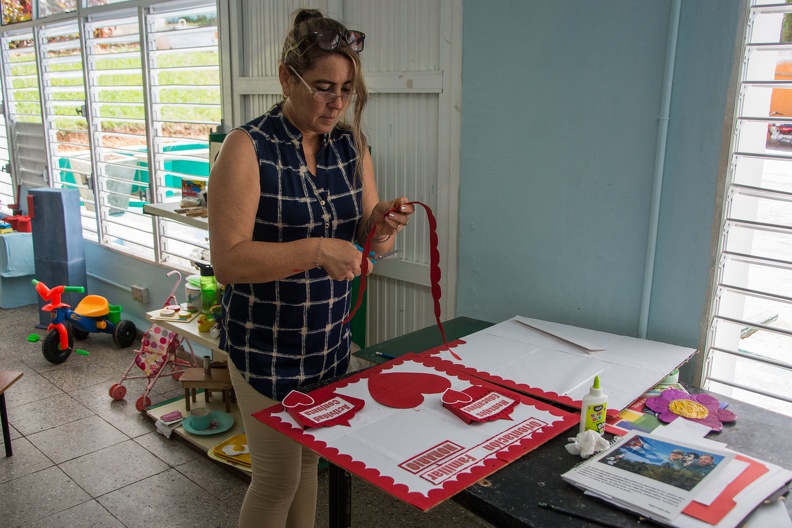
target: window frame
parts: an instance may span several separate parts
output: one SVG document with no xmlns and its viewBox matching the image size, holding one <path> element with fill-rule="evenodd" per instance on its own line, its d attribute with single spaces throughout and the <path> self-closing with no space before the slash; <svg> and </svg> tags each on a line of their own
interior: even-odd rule
<svg viewBox="0 0 792 528">
<path fill-rule="evenodd" d="M 709 294 L 710 304 L 706 319 L 707 328 L 702 340 L 703 351 L 696 366 L 696 381 L 702 387 L 756 404 L 775 407 L 778 412 L 789 412 L 792 394 L 767 388 L 768 383 L 738 379 L 746 370 L 753 369 L 766 374 L 768 369 L 792 370 L 792 362 L 772 356 L 774 348 L 758 343 L 742 341 L 755 333 L 792 340 L 792 327 L 785 328 L 781 322 L 773 325 L 772 313 L 764 314 L 756 311 L 757 307 L 792 305 L 792 298 L 774 281 L 756 281 L 759 272 L 789 273 L 792 277 L 792 252 L 786 257 L 762 252 L 761 239 L 786 234 L 792 239 L 792 206 L 784 222 L 768 221 L 769 204 L 792 204 L 792 178 L 787 187 L 765 177 L 773 172 L 765 164 L 786 163 L 792 176 L 792 151 L 787 155 L 767 151 L 771 137 L 770 128 L 775 121 L 792 121 L 792 115 L 781 117 L 772 115 L 772 94 L 776 88 L 792 88 L 792 79 L 784 82 L 757 77 L 756 62 L 751 63 L 752 54 L 780 48 L 792 53 L 792 42 L 778 43 L 753 41 L 753 30 L 763 31 L 760 13 L 786 13 L 792 21 L 792 4 L 771 4 L 766 0 L 750 0 L 746 5 L 732 79 L 731 104 L 733 109 L 730 134 L 724 145 L 719 170 L 722 187 L 718 200 L 719 217 L 716 226 L 716 252 Z M 777 63 L 774 56 L 765 68 L 777 73 Z M 767 90 L 764 94 L 755 92 L 757 88 Z"/>
<path fill-rule="evenodd" d="M 49 134 L 55 132 L 46 124 L 55 117 L 53 106 L 45 107 L 44 84 L 41 69 L 42 53 L 38 48 L 38 34 L 56 26 L 76 23 L 82 52 L 83 90 L 86 100 L 84 115 L 88 122 L 90 161 L 90 181 L 94 196 L 93 217 L 86 215 L 83 207 L 83 236 L 107 248 L 155 263 L 184 270 L 192 270 L 190 257 L 208 254 L 208 239 L 194 227 L 186 236 L 177 222 L 143 212 L 142 206 L 136 222 L 113 219 L 108 214 L 101 194 L 109 180 L 104 174 L 95 139 L 99 116 L 93 116 L 94 94 L 100 88 L 93 84 L 87 51 L 95 35 L 85 32 L 91 25 L 131 16 L 137 20 L 141 70 L 144 117 L 142 121 L 145 132 L 145 171 L 148 175 L 143 203 L 158 204 L 167 203 L 166 193 L 177 194 L 175 183 L 186 177 L 167 167 L 165 158 L 175 166 L 172 158 L 183 163 L 192 163 L 192 168 L 208 179 L 208 159 L 209 133 L 221 128 L 224 102 L 221 86 L 222 73 L 219 42 L 221 7 L 211 0 L 130 0 L 89 7 L 88 0 L 78 0 L 76 10 L 41 17 L 39 6 L 33 6 L 33 20 L 1 26 L 0 34 L 3 38 L 29 30 L 35 37 L 41 116 L 45 129 L 46 158 L 48 169 L 43 182 L 24 182 L 20 176 L 20 165 L 13 138 L 9 138 L 10 187 L 18 187 L 19 183 L 31 187 L 42 185 L 59 186 L 56 175 L 59 171 L 57 145 L 51 145 Z M 206 88 L 211 102 L 205 122 L 201 123 L 201 136 L 192 134 L 199 143 L 206 145 L 205 169 L 201 160 L 182 153 L 168 154 L 160 151 L 162 145 L 169 142 L 173 129 L 165 134 L 158 134 L 155 104 L 151 96 L 152 80 L 158 73 L 150 68 L 153 57 L 157 57 L 156 43 L 150 41 L 149 21 L 159 17 L 177 16 L 181 12 L 188 21 L 196 8 L 209 17 L 208 30 L 214 29 L 213 45 L 208 46 L 210 64 L 203 66 L 217 82 Z M 124 239 L 113 236 L 112 231 L 123 223 L 150 234 L 150 254 L 146 249 L 149 244 L 129 250 Z M 176 178 L 168 178 L 169 190 L 158 185 L 168 170 L 176 173 Z M 182 49 L 193 48 L 193 41 L 189 39 L 187 43 L 180 43 Z M 171 247 L 181 247 L 181 255 L 173 255 Z M 180 117 L 176 115 L 169 120 L 178 126 Z M 0 85 L 6 86 L 4 71 L 0 76 Z M 178 101 L 184 107 L 200 106 Z M 11 117 L 6 109 L 7 123 L 13 123 Z M 185 124 L 186 135 L 190 135 L 189 124 Z M 204 28 L 206 18 L 197 25 Z M 3 89 L 3 101 L 9 92 Z M 211 64 L 212 52 L 216 62 Z"/>
</svg>

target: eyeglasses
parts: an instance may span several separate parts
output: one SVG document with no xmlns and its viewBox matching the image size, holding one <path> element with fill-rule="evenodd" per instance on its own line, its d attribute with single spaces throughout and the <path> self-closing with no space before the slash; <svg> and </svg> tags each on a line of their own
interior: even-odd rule
<svg viewBox="0 0 792 528">
<path fill-rule="evenodd" d="M 288 65 L 289 69 L 296 75 L 312 95 L 315 100 L 324 103 L 331 103 L 340 97 L 344 103 L 346 102 L 350 94 L 346 93 L 341 95 L 340 96 L 332 92 L 324 91 L 314 91 L 308 84 L 296 71 L 292 66 Z"/>
<path fill-rule="evenodd" d="M 364 50 L 365 37 L 364 33 L 357 31 L 351 31 L 341 32 L 334 30 L 320 30 L 306 35 L 295 47 L 298 47 L 302 41 L 311 36 L 315 36 L 316 42 L 320 49 L 328 51 L 335 50 L 340 44 L 342 40 L 354 51 L 358 53 Z"/>
</svg>

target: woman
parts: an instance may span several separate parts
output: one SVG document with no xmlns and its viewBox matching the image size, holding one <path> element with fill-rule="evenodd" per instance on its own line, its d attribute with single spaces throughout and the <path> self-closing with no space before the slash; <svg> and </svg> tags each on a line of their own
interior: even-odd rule
<svg viewBox="0 0 792 528">
<path fill-rule="evenodd" d="M 375 228 L 372 249 L 377 253 L 391 250 L 395 234 L 403 229 L 414 210 L 406 198 L 379 202 L 370 154 L 360 128 L 367 95 L 358 54 L 363 50 L 365 36 L 314 10 L 299 10 L 285 39 L 278 72 L 284 99 L 264 115 L 231 132 L 225 140 L 209 180 L 209 227 L 212 262 L 217 280 L 225 286 L 220 346 L 230 354 L 229 368 L 249 443 L 253 475 L 240 515 L 240 526 L 313 527 L 315 518 L 318 456 L 249 416 L 283 399 L 291 390 L 346 373 L 350 351 L 350 327 L 342 322 L 350 310 L 350 280 L 361 273 L 361 254 L 352 243 L 363 242 L 370 229 Z M 349 110 L 351 123 L 345 120 Z"/>
</svg>

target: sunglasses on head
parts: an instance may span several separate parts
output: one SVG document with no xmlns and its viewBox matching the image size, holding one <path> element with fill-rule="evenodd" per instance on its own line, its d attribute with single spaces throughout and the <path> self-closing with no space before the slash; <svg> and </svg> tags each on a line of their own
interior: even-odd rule
<svg viewBox="0 0 792 528">
<path fill-rule="evenodd" d="M 343 40 L 349 48 L 356 52 L 361 52 L 364 48 L 365 34 L 358 31 L 349 31 L 341 32 L 334 30 L 322 30 L 310 33 L 303 38 L 300 42 L 306 38 L 314 36 L 320 49 L 328 51 L 335 50 Z"/>
</svg>

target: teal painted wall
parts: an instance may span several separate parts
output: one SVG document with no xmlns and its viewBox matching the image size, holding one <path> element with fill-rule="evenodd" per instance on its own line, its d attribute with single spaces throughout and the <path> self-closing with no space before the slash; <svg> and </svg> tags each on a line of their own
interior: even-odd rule
<svg viewBox="0 0 792 528">
<path fill-rule="evenodd" d="M 457 314 L 496 322 L 517 314 L 637 336 L 649 224 L 649 212 L 671 1 L 493 0 L 464 2 L 459 269 Z M 691 347 L 697 347 L 708 282 L 718 160 L 727 87 L 741 9 L 739 0 L 683 0 L 670 120 L 654 284 L 647 337 Z M 86 258 L 89 272 L 119 283 L 148 285 L 152 296 L 148 306 L 133 301 L 125 291 L 89 277 L 91 289 L 123 305 L 131 317 L 145 329 L 144 312 L 160 307 L 172 285 L 166 270 L 87 243 Z"/>
<path fill-rule="evenodd" d="M 650 217 L 649 213 L 671 2 L 543 0 L 465 1 L 464 7 L 458 314 L 497 322 L 517 314 L 628 335 L 638 333 Z M 683 0 L 673 92 L 655 274 L 647 338 L 697 347 L 708 285 L 718 159 L 728 83 L 741 7 L 739 0 Z"/>
</svg>

